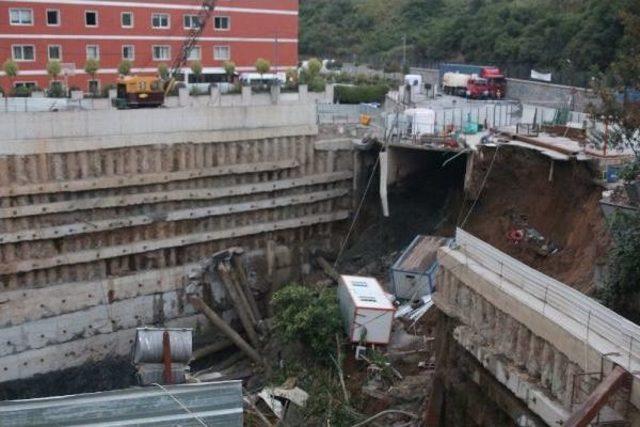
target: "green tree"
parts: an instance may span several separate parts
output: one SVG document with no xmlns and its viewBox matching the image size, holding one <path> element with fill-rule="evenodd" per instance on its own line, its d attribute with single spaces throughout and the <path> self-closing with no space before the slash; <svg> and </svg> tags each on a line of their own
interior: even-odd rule
<svg viewBox="0 0 640 427">
<path fill-rule="evenodd" d="M 93 58 L 89 58 L 86 62 L 84 67 L 84 71 L 88 74 L 90 75 L 92 80 L 96 80 L 96 75 L 100 68 L 100 64 L 99 60 Z M 92 89 L 93 95 L 97 95 L 97 87 L 92 85 Z"/>
<path fill-rule="evenodd" d="M 635 322 L 640 322 L 640 215 L 628 215 L 620 213 L 614 216 L 610 224 L 614 242 L 614 246 L 609 254 L 609 276 L 601 296 L 605 304 L 620 314 Z"/>
<path fill-rule="evenodd" d="M 11 59 L 7 59 L 3 64 L 3 70 L 10 81 L 10 87 L 14 86 L 13 85 L 13 79 L 18 75 L 19 71 L 19 67 L 17 63 Z"/>
<path fill-rule="evenodd" d="M 124 59 L 126 60 L 121 61 L 118 67 L 118 71 L 120 75 L 126 76 L 130 74 L 131 70 L 133 67 L 133 63 L 129 60 Z"/>
<path fill-rule="evenodd" d="M 308 61 L 307 65 L 307 69 L 309 73 L 310 77 L 311 80 L 317 76 L 320 72 L 322 68 L 322 62 L 316 58 L 313 58 Z"/>
<path fill-rule="evenodd" d="M 62 70 L 60 62 L 56 60 L 52 60 L 47 63 L 46 67 L 47 73 L 54 81 L 56 81 L 58 76 L 60 75 Z"/>
<path fill-rule="evenodd" d="M 228 82 L 232 82 L 236 69 L 236 64 L 232 61 L 224 61 L 223 66 L 227 79 Z"/>
<path fill-rule="evenodd" d="M 270 72 L 271 67 L 271 63 L 267 60 L 263 58 L 258 58 L 256 61 L 255 66 L 256 72 L 262 75 L 263 75 Z"/>
<path fill-rule="evenodd" d="M 169 75 L 169 69 L 166 63 L 160 63 L 157 68 L 158 75 L 160 79 L 164 80 L 168 80 L 170 76 Z"/>
<path fill-rule="evenodd" d="M 320 361 L 328 361 L 327 355 L 334 353 L 336 348 L 335 335 L 341 331 L 341 318 L 335 290 L 326 289 L 316 292 L 308 288 L 297 285 L 290 285 L 275 293 L 271 301 L 273 309 L 276 329 L 277 334 L 286 341 L 298 341 L 307 346 L 317 355 Z"/>
<path fill-rule="evenodd" d="M 203 70 L 203 67 L 201 62 L 197 60 L 191 61 L 190 68 L 195 77 L 195 82 L 200 82 Z"/>
<path fill-rule="evenodd" d="M 611 66 L 609 72 L 594 82 L 594 87 L 600 98 L 598 104 L 590 106 L 590 111 L 594 116 L 607 123 L 609 130 L 605 133 L 596 131 L 592 133 L 594 142 L 598 145 L 607 144 L 613 147 L 623 147 L 631 149 L 635 153 L 636 162 L 640 162 L 640 103 L 633 99 L 633 92 L 640 90 L 640 5 L 636 3 L 623 10 L 621 14 L 624 26 L 624 34 L 616 61 Z"/>
</svg>

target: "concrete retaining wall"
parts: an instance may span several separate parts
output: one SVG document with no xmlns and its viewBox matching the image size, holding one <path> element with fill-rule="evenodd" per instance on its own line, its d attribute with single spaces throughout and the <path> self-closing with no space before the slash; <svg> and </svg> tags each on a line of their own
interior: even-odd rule
<svg viewBox="0 0 640 427">
<path fill-rule="evenodd" d="M 298 103 L 278 105 L 165 109 L 71 111 L 61 112 L 0 114 L 0 154 L 21 154 L 74 151 L 152 144 L 165 144 L 185 142 L 208 142 L 220 140 L 225 141 L 316 134 L 316 105 L 308 102 L 303 104 Z"/>
<path fill-rule="evenodd" d="M 226 247 L 241 246 L 275 260 L 269 268 L 250 268 L 254 287 L 260 294 L 269 290 L 270 284 L 291 276 L 292 265 L 302 265 L 308 244 L 330 250 L 334 229 L 350 215 L 354 162 L 350 144 L 328 145 L 318 141 L 314 104 L 167 110 L 107 111 L 13 114 L 0 117 L 11 134 L 0 141 L 0 340 L 0 382 L 28 377 L 128 353 L 137 326 L 154 325 L 205 327 L 208 323 L 191 308 L 184 296 L 185 275 L 201 260 Z M 217 309 L 231 317 L 229 300 L 217 281 L 209 287 Z M 20 128 L 29 139 L 15 140 Z M 279 257 L 272 249 L 278 245 L 284 249 Z"/>
</svg>

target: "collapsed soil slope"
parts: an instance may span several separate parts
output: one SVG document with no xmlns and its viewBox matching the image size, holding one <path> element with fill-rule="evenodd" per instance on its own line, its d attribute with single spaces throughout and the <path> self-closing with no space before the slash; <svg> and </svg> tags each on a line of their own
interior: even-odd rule
<svg viewBox="0 0 640 427">
<path fill-rule="evenodd" d="M 493 167 L 478 202 L 464 227 L 468 231 L 521 261 L 553 277 L 586 293 L 590 293 L 594 288 L 594 267 L 605 260 L 611 241 L 599 204 L 602 190 L 594 181 L 595 172 L 589 163 L 572 161 L 555 162 L 550 182 L 551 160 L 536 151 L 516 147 L 502 146 L 498 150 Z M 557 253 L 546 256 L 540 255 L 528 245 L 511 243 L 507 236 L 515 226 L 523 224 L 534 228 L 547 239 L 555 243 L 560 248 Z M 494 156 L 495 149 L 485 147 L 479 156 L 475 157 L 470 190 L 470 195 L 477 195 Z M 463 214 L 467 212 L 471 202 L 465 208 Z"/>
</svg>

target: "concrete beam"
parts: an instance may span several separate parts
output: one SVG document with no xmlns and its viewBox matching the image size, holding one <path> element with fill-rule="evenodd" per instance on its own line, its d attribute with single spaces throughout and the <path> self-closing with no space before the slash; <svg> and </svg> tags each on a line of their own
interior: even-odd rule
<svg viewBox="0 0 640 427">
<path fill-rule="evenodd" d="M 185 171 L 128 175 L 106 176 L 90 179 L 85 179 L 57 182 L 51 182 L 23 185 L 12 185 L 0 187 L 0 197 L 9 197 L 62 192 L 74 192 L 98 190 L 169 183 L 204 178 L 240 174 L 267 172 L 295 168 L 299 166 L 299 162 L 295 160 L 282 160 L 284 161 L 230 165 L 205 169 L 203 168 Z"/>
<path fill-rule="evenodd" d="M 255 224 L 248 226 L 203 233 L 196 233 L 164 239 L 138 242 L 122 245 L 71 253 L 56 257 L 41 259 L 34 259 L 2 264 L 0 268 L 0 274 L 12 274 L 69 265 L 87 263 L 107 259 L 171 248 L 179 247 L 220 240 L 281 230 L 304 227 L 317 224 L 340 221 L 349 217 L 349 211 L 338 211 L 333 213 L 308 216 L 273 222 Z"/>
<path fill-rule="evenodd" d="M 16 218 L 56 213 L 118 207 L 148 204 L 154 204 L 174 201 L 195 200 L 212 200 L 227 197 L 262 193 L 287 189 L 296 187 L 323 184 L 351 179 L 354 174 L 350 171 L 307 176 L 303 178 L 296 178 L 292 179 L 210 189 L 195 189 L 164 191 L 92 198 L 50 203 L 19 206 L 0 209 L 0 218 Z"/>
<path fill-rule="evenodd" d="M 304 194 L 269 199 L 251 202 L 209 206 L 201 208 L 174 211 L 164 214 L 160 221 L 169 222 L 199 219 L 225 215 L 263 210 L 305 204 L 342 197 L 348 194 L 349 189 L 335 189 L 337 190 L 322 191 Z M 0 236 L 0 244 L 13 243 L 61 238 L 71 236 L 81 235 L 151 224 L 159 220 L 155 217 L 147 215 L 140 215 L 107 220 L 93 221 L 89 224 L 85 222 L 28 230 L 22 230 L 10 233 L 5 233 Z"/>
</svg>

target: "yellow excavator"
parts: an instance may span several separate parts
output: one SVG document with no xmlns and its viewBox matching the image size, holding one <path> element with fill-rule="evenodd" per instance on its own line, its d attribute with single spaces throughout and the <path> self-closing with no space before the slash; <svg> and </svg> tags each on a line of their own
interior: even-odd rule
<svg viewBox="0 0 640 427">
<path fill-rule="evenodd" d="M 204 0 L 197 16 L 198 25 L 191 28 L 178 54 L 172 63 L 167 81 L 156 77 L 123 76 L 117 80 L 117 96 L 112 101 L 113 106 L 119 109 L 140 108 L 150 108 L 157 107 L 163 104 L 165 98 L 175 87 L 178 75 L 187 62 L 191 51 L 195 46 L 211 17 L 215 8 L 217 0 Z"/>
</svg>

